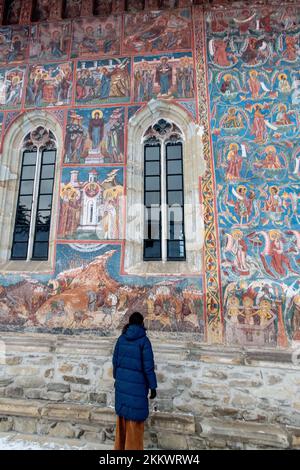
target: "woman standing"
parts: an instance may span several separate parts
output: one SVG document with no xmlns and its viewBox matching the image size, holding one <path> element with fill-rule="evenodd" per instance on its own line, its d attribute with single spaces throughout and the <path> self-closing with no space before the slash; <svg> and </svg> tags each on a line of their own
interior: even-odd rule
<svg viewBox="0 0 300 470">
<path fill-rule="evenodd" d="M 123 328 L 122 334 L 118 339 L 114 350 L 113 359 L 113 376 L 115 380 L 115 408 L 117 416 L 117 422 L 115 442 L 115 450 L 143 450 L 144 428 L 144 422 L 149 415 L 148 398 L 149 389 L 151 390 L 150 399 L 154 399 L 156 395 L 157 382 L 154 370 L 154 361 L 151 343 L 146 334 L 143 316 L 138 312 L 133 312 L 129 319 L 129 323 Z"/>
</svg>

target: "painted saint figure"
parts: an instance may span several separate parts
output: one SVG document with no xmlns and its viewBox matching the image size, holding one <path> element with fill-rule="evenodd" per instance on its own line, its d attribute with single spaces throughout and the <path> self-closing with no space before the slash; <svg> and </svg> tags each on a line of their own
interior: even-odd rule
<svg viewBox="0 0 300 470">
<path fill-rule="evenodd" d="M 251 72 L 250 70 L 250 77 L 248 81 L 249 88 L 251 92 L 251 95 L 252 99 L 258 99 L 259 97 L 260 92 L 261 84 L 257 77 L 258 76 L 258 72 L 256 70 L 252 70 Z"/>
<path fill-rule="evenodd" d="M 92 112 L 92 117 L 89 122 L 89 136 L 92 142 L 92 146 L 93 150 L 100 150 L 101 143 L 103 139 L 104 133 L 104 123 L 103 114 L 101 110 L 96 110 Z"/>
<path fill-rule="evenodd" d="M 238 180 L 240 177 L 240 173 L 242 166 L 242 157 L 239 156 L 238 151 L 238 144 L 236 143 L 231 143 L 229 147 L 229 151 L 227 155 L 227 164 L 226 175 L 226 179 L 231 180 Z"/>
<path fill-rule="evenodd" d="M 251 131 L 251 134 L 255 136 L 255 142 L 258 143 L 264 143 L 267 139 L 268 136 L 266 123 L 265 118 L 266 111 L 264 110 L 262 105 L 261 104 L 258 104 L 254 105 L 254 114 L 253 123 Z"/>
<path fill-rule="evenodd" d="M 162 57 L 160 60 L 160 64 L 157 66 L 156 71 L 156 80 L 160 85 L 160 95 L 163 96 L 169 95 L 171 86 L 172 84 L 172 68 L 170 64 L 168 62 L 168 57 Z"/>
<path fill-rule="evenodd" d="M 277 154 L 276 148 L 272 145 L 266 147 L 265 151 L 266 155 L 264 159 L 256 162 L 253 165 L 254 167 L 259 168 L 263 168 L 271 170 L 275 170 L 283 168 L 283 167 Z"/>
</svg>

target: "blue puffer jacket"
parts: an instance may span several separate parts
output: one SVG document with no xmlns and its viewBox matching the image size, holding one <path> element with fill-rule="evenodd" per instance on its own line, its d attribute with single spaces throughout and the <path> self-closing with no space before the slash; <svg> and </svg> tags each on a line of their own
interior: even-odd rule
<svg viewBox="0 0 300 470">
<path fill-rule="evenodd" d="M 119 337 L 114 350 L 113 359 L 113 375 L 115 379 L 115 409 L 118 416 L 123 417 L 127 420 L 140 421 L 145 421 L 149 415 L 148 400 L 149 389 L 156 389 L 157 385 L 156 376 L 154 370 L 154 361 L 151 343 L 147 336 L 144 327 L 137 325 L 130 325 L 125 333 Z"/>
</svg>

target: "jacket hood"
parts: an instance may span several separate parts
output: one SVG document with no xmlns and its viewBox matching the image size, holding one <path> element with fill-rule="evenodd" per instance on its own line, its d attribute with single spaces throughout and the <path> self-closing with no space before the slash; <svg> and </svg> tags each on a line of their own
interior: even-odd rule
<svg viewBox="0 0 300 470">
<path fill-rule="evenodd" d="M 124 335 L 125 336 L 127 340 L 135 340 L 143 337 L 146 336 L 146 331 L 144 327 L 139 325 L 129 325 L 128 329 L 127 330 Z"/>
</svg>

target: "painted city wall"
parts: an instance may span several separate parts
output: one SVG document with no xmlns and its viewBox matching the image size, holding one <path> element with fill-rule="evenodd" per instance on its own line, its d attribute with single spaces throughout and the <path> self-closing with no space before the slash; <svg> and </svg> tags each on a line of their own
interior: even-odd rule
<svg viewBox="0 0 300 470">
<path fill-rule="evenodd" d="M 228 344 L 287 347 L 291 341 L 300 339 L 300 240 L 298 210 L 300 164 L 299 127 L 300 79 L 299 75 L 300 43 L 299 8 L 291 5 L 273 9 L 239 5 L 235 9 L 201 6 L 131 12 L 100 17 L 78 17 L 74 2 L 65 2 L 65 19 L 52 21 L 49 12 L 32 24 L 0 27 L 0 115 L 2 143 L 12 123 L 29 111 L 42 108 L 54 116 L 62 127 L 64 138 L 60 173 L 59 210 L 55 215 L 56 229 L 55 270 L 44 274 L 0 273 L 0 323 L 2 329 L 27 329 L 58 332 L 90 331 L 108 334 L 123 325 L 133 308 L 143 311 L 148 329 L 195 334 L 199 341 L 224 342 Z M 207 171 L 199 183 L 199 197 L 203 205 L 205 227 L 203 275 L 142 277 L 129 275 L 124 271 L 126 174 L 127 170 L 127 131 L 129 119 L 152 99 L 169 100 L 184 108 L 204 129 L 203 140 Z"/>
</svg>

